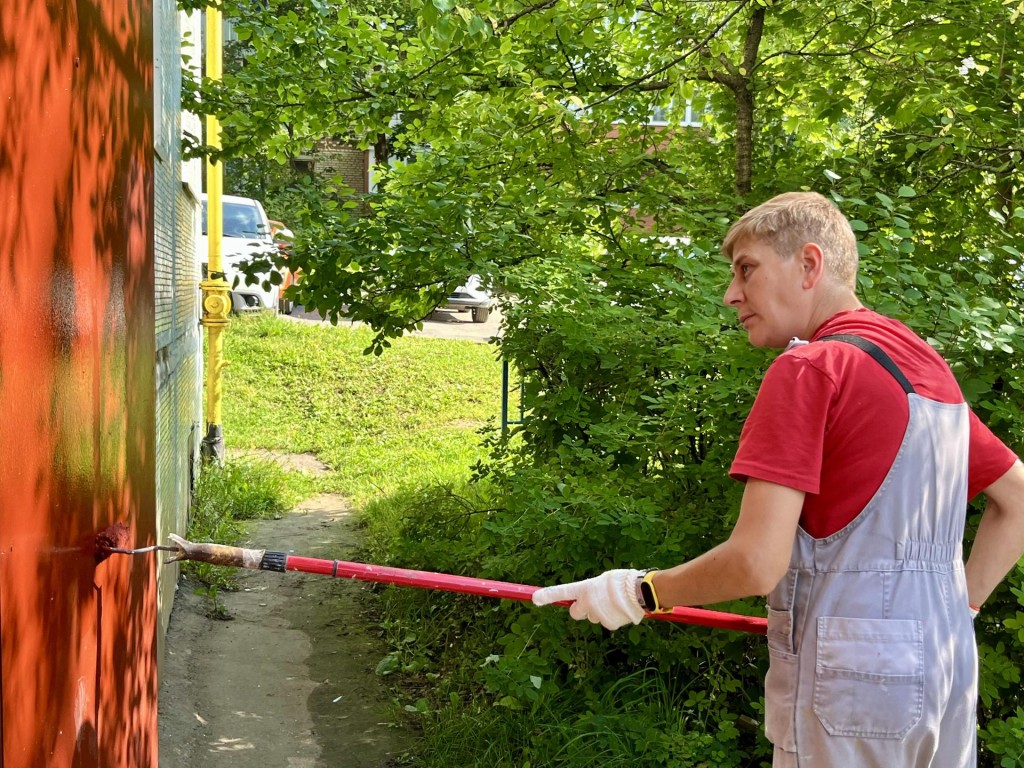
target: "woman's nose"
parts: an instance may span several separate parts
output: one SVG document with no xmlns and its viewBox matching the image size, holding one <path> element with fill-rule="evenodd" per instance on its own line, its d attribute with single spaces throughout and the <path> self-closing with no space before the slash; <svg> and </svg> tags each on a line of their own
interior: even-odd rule
<svg viewBox="0 0 1024 768">
<path fill-rule="evenodd" d="M 728 306 L 733 306 L 739 303 L 742 295 L 741 291 L 737 288 L 735 276 L 733 277 L 728 286 L 723 297 L 724 304 Z"/>
</svg>

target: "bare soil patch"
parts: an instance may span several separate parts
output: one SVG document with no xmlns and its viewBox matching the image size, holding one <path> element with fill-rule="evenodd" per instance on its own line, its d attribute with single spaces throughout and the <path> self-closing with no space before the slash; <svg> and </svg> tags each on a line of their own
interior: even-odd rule
<svg viewBox="0 0 1024 768">
<path fill-rule="evenodd" d="M 299 472 L 315 476 L 321 476 L 330 472 L 330 467 L 314 455 L 309 453 L 297 454 L 280 452 L 268 449 L 228 449 L 228 457 L 252 457 L 262 460 L 274 462 L 286 470 Z"/>
<path fill-rule="evenodd" d="M 416 737 L 407 727 L 391 723 L 398 716 L 381 678 L 373 670 L 385 652 L 380 635 L 366 609 L 366 586 L 358 582 L 296 572 L 282 573 L 239 570 L 237 591 L 218 595 L 231 620 L 211 619 L 208 600 L 193 593 L 195 585 L 182 580 L 173 607 L 161 672 L 159 704 L 160 768 L 221 768 L 251 766 L 266 768 L 382 768 L 399 765 Z M 341 497 L 325 495 L 309 501 L 280 519 L 260 521 L 252 525 L 246 545 L 316 558 L 353 560 L 359 539 L 355 520 Z"/>
</svg>

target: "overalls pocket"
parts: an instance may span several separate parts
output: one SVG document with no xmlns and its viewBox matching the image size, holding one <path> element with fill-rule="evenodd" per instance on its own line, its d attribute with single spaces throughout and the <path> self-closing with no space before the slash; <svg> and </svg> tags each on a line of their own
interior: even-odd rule
<svg viewBox="0 0 1024 768">
<path fill-rule="evenodd" d="M 769 609 L 767 634 L 770 663 L 765 681 L 765 733 L 768 740 L 784 751 L 795 752 L 795 714 L 798 674 L 797 656 L 793 654 L 792 627 L 792 613 Z"/>
<path fill-rule="evenodd" d="M 921 621 L 819 617 L 817 625 L 818 631 L 813 703 L 814 712 L 825 729 L 830 735 L 900 740 L 922 717 L 924 693 L 923 656 L 923 629 Z"/>
<path fill-rule="evenodd" d="M 795 735 L 795 713 L 797 690 L 797 656 L 780 651 L 769 647 L 770 664 L 765 679 L 765 734 L 767 739 L 780 749 L 790 752 L 796 752 Z"/>
</svg>

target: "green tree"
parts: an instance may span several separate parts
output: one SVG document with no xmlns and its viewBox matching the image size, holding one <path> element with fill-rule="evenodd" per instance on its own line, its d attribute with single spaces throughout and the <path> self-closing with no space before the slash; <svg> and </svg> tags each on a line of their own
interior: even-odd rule
<svg viewBox="0 0 1024 768">
<path fill-rule="evenodd" d="M 375 351 L 426 316 L 468 274 L 481 274 L 501 295 L 506 316 L 500 353 L 522 377 L 528 418 L 508 435 L 493 436 L 493 461 L 477 470 L 501 492 L 502 504 L 459 527 L 410 523 L 428 553 L 432 534 L 464 571 L 540 583 L 587 575 L 613 565 L 668 564 L 703 551 L 729 531 L 737 492 L 724 473 L 767 357 L 749 347 L 720 301 L 727 270 L 713 255 L 728 224 L 744 209 L 777 192 L 810 187 L 831 195 L 852 219 L 861 243 L 864 302 L 906 321 L 950 359 L 974 408 L 1013 445 L 1023 445 L 1020 290 L 1023 210 L 1020 205 L 1023 22 L 1019 5 L 1001 0 L 912 2 L 687 1 L 509 0 L 338 3 L 325 0 L 227 0 L 246 48 L 244 62 L 218 85 L 203 83 L 198 104 L 219 114 L 225 129 L 225 157 L 264 157 L 282 163 L 326 136 L 344 138 L 399 162 L 378 166 L 379 189 L 360 199 L 326 179 L 304 181 L 279 194 L 300 234 L 289 263 L 303 272 L 297 300 L 335 318 L 344 312 L 378 330 Z M 521 719 L 524 735 L 551 722 L 551 706 L 582 729 L 605 717 L 601 747 L 650 765 L 671 764 L 683 753 L 719 764 L 754 764 L 763 757 L 764 741 L 739 727 L 708 741 L 700 723 L 757 720 L 764 659 L 760 645 L 742 637 L 668 634 L 647 626 L 611 637 L 516 608 L 450 621 L 477 640 L 464 653 L 492 657 L 470 681 Z M 1019 676 L 1023 655 L 1024 573 L 1016 572 L 978 623 L 983 660 L 982 717 L 990 764 L 1024 752 Z M 613 723 L 624 712 L 602 709 L 621 678 L 650 668 L 695 682 L 680 698 L 684 726 L 665 715 L 644 745 L 624 741 Z M 524 736 L 518 763 L 571 752 L 572 733 L 552 728 L 547 753 Z M 583 692 L 574 698 L 561 694 L 560 684 Z"/>
</svg>

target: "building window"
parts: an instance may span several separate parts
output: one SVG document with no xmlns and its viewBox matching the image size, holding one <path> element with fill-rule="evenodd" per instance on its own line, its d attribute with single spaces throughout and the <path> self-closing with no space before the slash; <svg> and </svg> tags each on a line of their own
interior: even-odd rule
<svg viewBox="0 0 1024 768">
<path fill-rule="evenodd" d="M 695 107 L 692 99 L 687 99 L 680 121 L 681 126 L 692 127 L 699 127 L 702 123 L 701 118 L 704 112 L 703 109 Z M 648 124 L 656 126 L 665 126 L 669 124 L 669 114 L 673 105 L 670 101 L 670 104 L 665 106 L 654 106 L 651 111 Z"/>
</svg>

